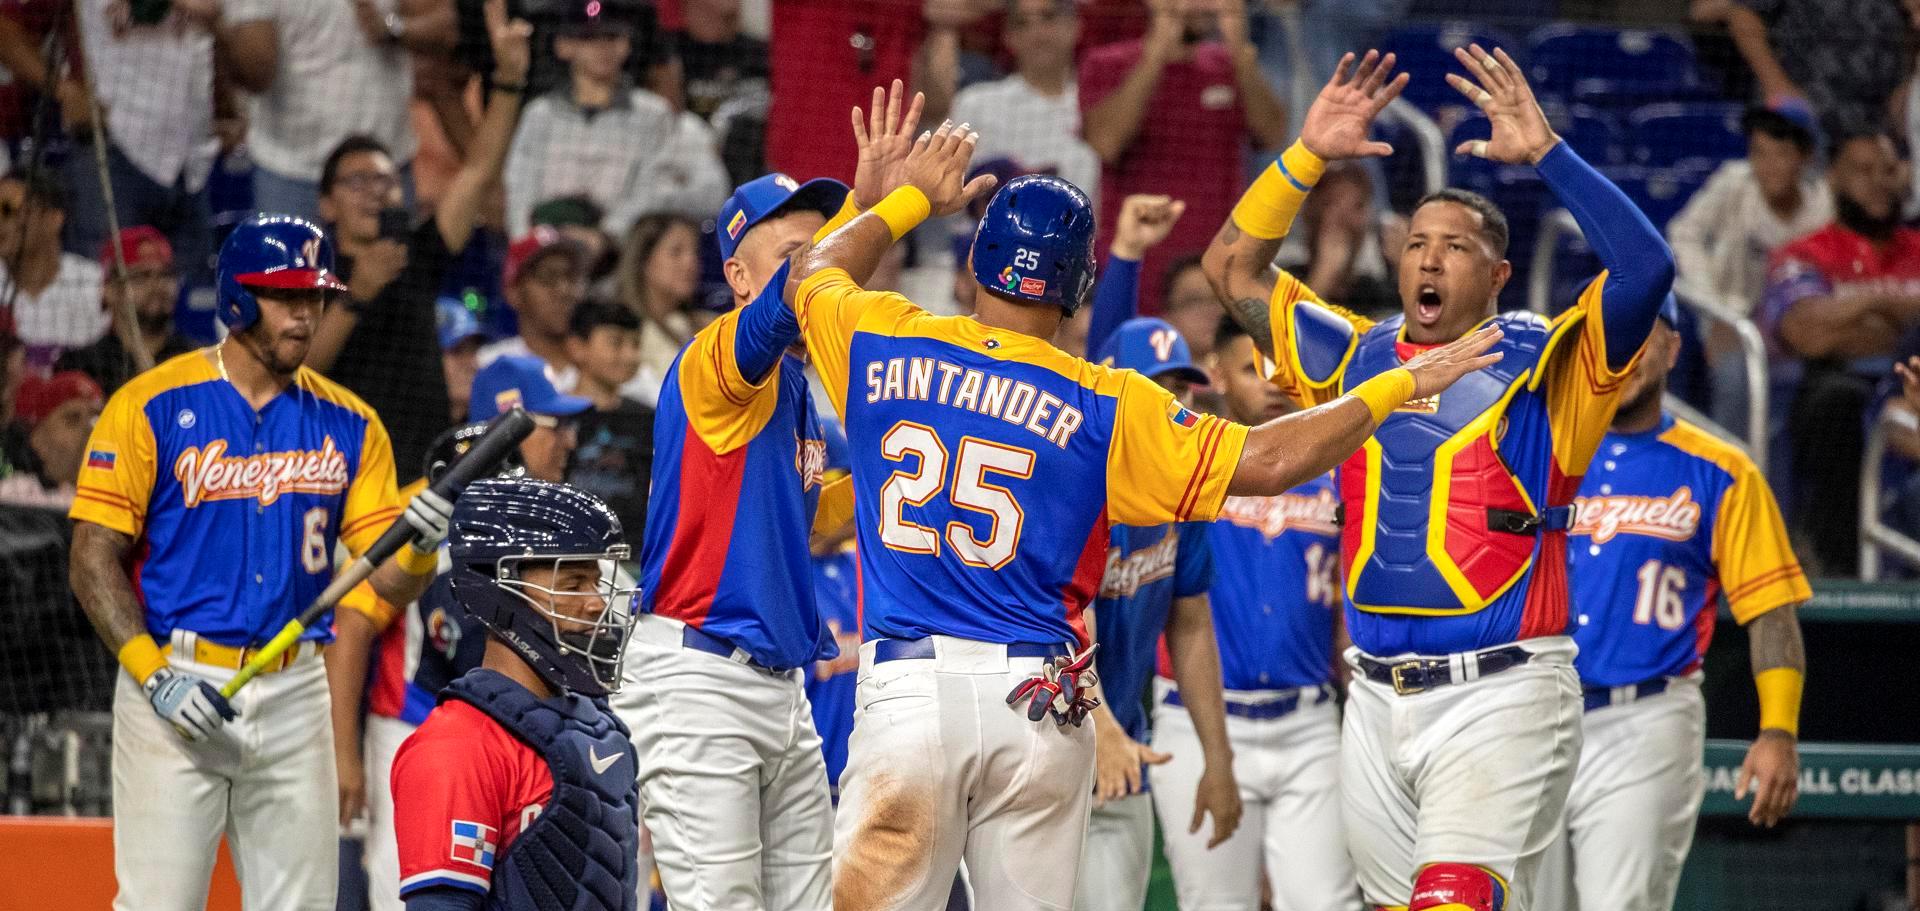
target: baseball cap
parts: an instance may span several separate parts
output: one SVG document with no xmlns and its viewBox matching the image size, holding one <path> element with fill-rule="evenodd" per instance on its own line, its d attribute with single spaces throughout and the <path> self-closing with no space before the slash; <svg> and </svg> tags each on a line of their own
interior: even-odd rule
<svg viewBox="0 0 1920 911">
<path fill-rule="evenodd" d="M 436 300 L 436 328 L 441 351 L 450 350 L 463 342 L 473 338 L 485 340 L 491 338 L 481 326 L 477 318 L 457 297 L 443 296 Z"/>
<path fill-rule="evenodd" d="M 623 5 L 614 0 L 568 0 L 561 5 L 561 18 L 556 29 L 561 36 L 576 37 L 630 35 L 635 32 L 638 22 L 630 11 L 617 8 Z"/>
<path fill-rule="evenodd" d="M 797 209 L 818 211 L 829 218 L 837 213 L 850 190 L 845 184 L 830 178 L 818 178 L 802 184 L 783 173 L 772 173 L 740 185 L 719 210 L 716 234 L 722 259 L 731 258 L 746 233 L 760 222 L 784 210 Z"/>
<path fill-rule="evenodd" d="M 565 237 L 556 228 L 546 225 L 536 225 L 527 234 L 516 240 L 509 246 L 505 260 L 503 287 L 509 287 L 515 284 L 523 272 L 539 260 L 549 255 L 565 254 L 571 258 L 577 269 L 584 270 L 586 266 L 586 251 L 576 242 Z"/>
<path fill-rule="evenodd" d="M 119 242 L 127 263 L 130 267 L 149 263 L 165 268 L 173 266 L 174 256 L 170 243 L 162 232 L 150 225 L 137 225 L 121 229 L 119 233 Z M 98 256 L 98 263 L 111 270 L 116 264 L 113 239 L 109 238 L 102 244 Z"/>
<path fill-rule="evenodd" d="M 478 372 L 474 380 L 469 405 L 469 421 L 486 420 L 519 404 L 530 414 L 558 417 L 576 416 L 592 406 L 587 398 L 560 393 L 555 386 L 547 364 L 535 356 L 502 356 Z"/>
<path fill-rule="evenodd" d="M 23 378 L 17 393 L 15 411 L 17 418 L 29 428 L 36 426 L 63 405 L 78 399 L 88 400 L 97 407 L 104 401 L 104 394 L 100 386 L 87 374 L 76 370 L 57 372 L 48 377 L 30 376 Z"/>
<path fill-rule="evenodd" d="M 1118 368 L 1134 370 L 1153 380 L 1167 373 L 1175 373 L 1197 385 L 1209 385 L 1209 376 L 1192 363 L 1189 346 L 1176 328 L 1164 320 L 1150 317 L 1138 317 L 1122 323 L 1102 348 L 1100 363 Z"/>
<path fill-rule="evenodd" d="M 1749 107 L 1743 116 L 1741 125 L 1743 132 L 1752 133 L 1760 123 L 1773 118 L 1784 122 L 1789 126 L 1805 133 L 1815 147 L 1822 142 L 1822 132 L 1817 115 L 1808 102 L 1795 98 L 1778 98 Z"/>
</svg>

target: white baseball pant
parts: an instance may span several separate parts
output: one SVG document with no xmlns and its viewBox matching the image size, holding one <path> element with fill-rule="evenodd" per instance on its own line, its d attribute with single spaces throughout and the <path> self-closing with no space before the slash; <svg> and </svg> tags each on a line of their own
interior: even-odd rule
<svg viewBox="0 0 1920 911">
<path fill-rule="evenodd" d="M 1559 829 L 1580 746 L 1581 690 L 1572 663 L 1575 647 L 1569 637 L 1542 637 L 1520 643 L 1534 655 L 1528 663 L 1482 678 L 1471 655 L 1446 655 L 1459 682 L 1404 696 L 1366 677 L 1357 664 L 1358 649 L 1349 649 L 1346 660 L 1355 667 L 1343 728 L 1341 787 L 1350 850 L 1365 900 L 1379 906 L 1408 906 L 1417 870 L 1433 862 L 1467 864 L 1487 869 L 1508 883 L 1507 911 L 1532 909 L 1531 890 L 1542 856 Z M 1377 657 L 1379 661 L 1405 660 L 1411 656 Z"/>
<path fill-rule="evenodd" d="M 1091 812 L 1081 857 L 1074 907 L 1078 911 L 1141 911 L 1145 903 L 1153 861 L 1152 852 L 1154 811 L 1151 794 L 1138 792 L 1095 807 Z"/>
<path fill-rule="evenodd" d="M 835 911 L 938 911 L 944 909 L 956 870 L 964 860 L 976 908 L 993 911 L 1066 910 L 1072 907 L 1094 776 L 1092 727 L 1028 721 L 1025 702 L 1009 706 L 1007 696 L 1019 683 L 1043 671 L 1043 658 L 1008 658 L 1004 646 L 935 635 L 933 658 L 874 662 L 874 641 L 862 644 L 855 717 L 835 834 Z"/>
<path fill-rule="evenodd" d="M 1273 911 L 1357 911 L 1360 899 L 1348 853 L 1339 797 L 1340 714 L 1334 701 L 1320 702 L 1320 687 L 1278 691 L 1225 691 L 1228 703 L 1262 704 L 1296 692 L 1302 707 L 1282 718 L 1256 720 L 1228 714 L 1227 730 L 1233 750 L 1233 769 L 1245 810 L 1239 828 L 1227 841 L 1209 850 L 1213 821 L 1209 819 L 1196 834 L 1187 832 L 1205 762 L 1199 738 L 1186 707 L 1166 704 L 1167 694 L 1177 689 L 1169 680 L 1155 678 L 1153 749 L 1172 758 L 1152 771 L 1154 801 L 1163 821 L 1164 844 L 1182 911 L 1236 911 L 1261 907 L 1261 871 L 1270 881 Z"/>
<path fill-rule="evenodd" d="M 366 716 L 363 739 L 368 825 L 364 848 L 370 911 L 404 911 L 404 904 L 399 895 L 399 863 L 391 778 L 393 760 L 401 743 L 415 730 L 416 726 L 396 718 L 370 714 Z"/>
<path fill-rule="evenodd" d="M 1703 764 L 1705 708 L 1698 677 L 1670 679 L 1665 693 L 1586 712 L 1583 718 L 1584 743 L 1567 802 L 1566 823 L 1548 853 L 1538 880 L 1538 907 L 1569 911 L 1582 907 L 1599 911 L 1670 911 L 1690 846 L 1705 788 Z"/>
<path fill-rule="evenodd" d="M 629 727 L 637 753 L 643 825 L 650 834 L 669 906 L 677 911 L 825 911 L 831 905 L 832 809 L 820 745 L 802 683 L 804 668 L 777 674 L 732 659 L 683 648 L 682 623 L 666 618 L 642 614 L 628 643 L 622 689 L 610 700 L 613 709 Z"/>
<path fill-rule="evenodd" d="M 323 662 L 309 645 L 301 645 L 304 652 L 289 668 L 256 677 L 230 701 L 239 716 L 199 743 L 188 742 L 154 712 L 140 686 L 124 670 L 118 674 L 113 709 L 112 776 L 117 911 L 197 911 L 205 906 L 220 836 L 226 834 L 247 911 L 333 911 L 339 875 L 338 798 L 328 691 Z M 232 670 L 192 662 L 190 647 L 176 647 L 169 661 L 178 670 L 204 677 L 218 686 L 233 676 Z"/>
</svg>

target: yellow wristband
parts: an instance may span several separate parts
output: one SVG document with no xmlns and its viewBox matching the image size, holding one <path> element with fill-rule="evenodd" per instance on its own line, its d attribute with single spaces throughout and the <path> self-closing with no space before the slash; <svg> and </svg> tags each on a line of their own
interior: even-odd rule
<svg viewBox="0 0 1920 911">
<path fill-rule="evenodd" d="M 1365 403 L 1371 412 L 1376 425 L 1382 423 L 1384 419 L 1408 400 L 1414 392 L 1415 382 L 1411 373 L 1404 368 L 1393 368 L 1368 380 L 1347 394 Z"/>
<path fill-rule="evenodd" d="M 395 562 L 407 573 L 414 576 L 430 575 L 438 570 L 439 562 L 438 549 L 422 553 L 410 542 L 396 553 L 394 557 Z"/>
<path fill-rule="evenodd" d="M 853 195 L 850 191 L 844 198 L 842 206 L 816 233 L 813 238 L 813 243 L 817 244 L 859 215 L 860 211 L 854 201 Z"/>
<path fill-rule="evenodd" d="M 1273 164 L 1266 168 L 1239 200 L 1232 213 L 1232 220 L 1242 231 L 1256 238 L 1270 240 L 1285 237 L 1306 196 L 1324 172 L 1326 163 L 1297 141 Z"/>
<path fill-rule="evenodd" d="M 898 241 L 913 229 L 930 217 L 931 209 L 929 200 L 921 190 L 910 185 L 903 185 L 891 193 L 868 212 L 879 217 L 887 224 L 894 241 Z"/>
<path fill-rule="evenodd" d="M 121 666 L 127 670 L 137 683 L 144 685 L 153 674 L 169 663 L 150 634 L 142 634 L 129 639 L 119 650 L 116 657 Z"/>
<path fill-rule="evenodd" d="M 1794 668 L 1778 667 L 1758 672 L 1754 678 L 1760 705 L 1760 729 L 1780 729 L 1797 737 L 1804 682 L 1804 672 Z"/>
</svg>

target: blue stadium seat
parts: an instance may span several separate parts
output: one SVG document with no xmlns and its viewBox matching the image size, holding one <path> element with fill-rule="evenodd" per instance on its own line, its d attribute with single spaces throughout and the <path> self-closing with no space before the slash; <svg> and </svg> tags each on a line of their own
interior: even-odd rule
<svg viewBox="0 0 1920 911">
<path fill-rule="evenodd" d="M 1728 159 L 1744 157 L 1748 145 L 1740 125 L 1745 106 L 1732 102 L 1655 103 L 1638 109 L 1628 119 L 1633 139 L 1635 163 L 1657 167 L 1670 167 L 1692 160 L 1706 160 L 1715 165 Z"/>
<path fill-rule="evenodd" d="M 1616 122 L 1602 111 L 1587 106 L 1547 103 L 1543 108 L 1554 128 L 1582 157 L 1596 166 L 1626 163 L 1625 140 Z M 1499 165 L 1469 156 L 1455 155 L 1451 163 L 1449 180 L 1453 183 L 1483 191 L 1490 185 Z M 1490 122 L 1476 111 L 1458 122 L 1448 134 L 1448 148 L 1450 152 L 1464 141 L 1490 138 Z"/>
<path fill-rule="evenodd" d="M 1413 77 L 1401 96 L 1445 125 L 1450 118 L 1442 115 L 1470 111 L 1473 107 L 1443 78 L 1446 73 L 1464 74 L 1464 70 L 1453 57 L 1453 49 L 1477 42 L 1487 49 L 1499 45 L 1524 64 L 1522 47 L 1509 36 L 1477 23 L 1462 21 L 1445 21 L 1406 25 L 1388 34 L 1379 44 L 1380 51 L 1397 54 L 1397 70 L 1411 73 Z"/>
<path fill-rule="evenodd" d="M 1706 167 L 1681 166 L 1666 168 L 1628 165 L 1601 168 L 1602 173 L 1617 184 L 1641 209 L 1655 226 L 1664 232 L 1667 223 L 1705 182 L 1712 172 Z"/>
<path fill-rule="evenodd" d="M 1587 80 L 1607 80 L 1615 92 L 1641 98 L 1694 97 L 1700 82 L 1693 45 L 1681 34 L 1661 31 L 1566 24 L 1552 24 L 1536 30 L 1529 37 L 1528 67 L 1537 94 L 1567 101 L 1594 96 L 1590 88 L 1582 95 L 1579 84 Z"/>
<path fill-rule="evenodd" d="M 1649 104 L 1669 102 L 1697 102 L 1722 100 L 1712 86 L 1702 80 L 1690 86 L 1628 80 L 1600 79 L 1581 79 L 1575 84 L 1571 97 L 1565 100 L 1599 109 L 1623 119 L 1639 108 Z"/>
</svg>

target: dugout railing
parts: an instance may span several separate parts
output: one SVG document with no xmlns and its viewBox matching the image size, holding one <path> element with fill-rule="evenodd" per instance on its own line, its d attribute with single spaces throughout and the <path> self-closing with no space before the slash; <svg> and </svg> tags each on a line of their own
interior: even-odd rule
<svg viewBox="0 0 1920 911">
<path fill-rule="evenodd" d="M 1913 571 L 1920 572 L 1920 542 L 1883 521 L 1887 490 L 1885 472 L 1890 433 L 1896 429 L 1910 431 L 1917 430 L 1915 417 L 1907 411 L 1883 408 L 1869 425 L 1862 458 L 1859 495 L 1860 511 L 1859 569 L 1861 580 L 1872 581 L 1881 578 L 1885 560 L 1891 557 Z"/>
</svg>

